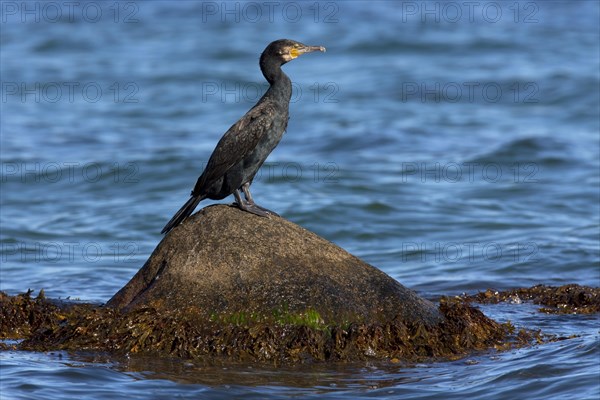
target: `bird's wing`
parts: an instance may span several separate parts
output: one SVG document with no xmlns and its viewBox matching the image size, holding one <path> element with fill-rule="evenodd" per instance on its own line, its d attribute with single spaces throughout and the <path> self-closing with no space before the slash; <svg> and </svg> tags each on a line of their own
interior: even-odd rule
<svg viewBox="0 0 600 400">
<path fill-rule="evenodd" d="M 255 106 L 233 125 L 229 129 L 220 140 L 213 152 L 203 173 L 198 180 L 193 192 L 198 192 L 204 186 L 223 176 L 228 170 L 237 164 L 256 148 L 261 138 L 268 133 L 273 123 L 273 116 L 276 112 L 274 105 L 268 102 L 264 102 Z"/>
</svg>

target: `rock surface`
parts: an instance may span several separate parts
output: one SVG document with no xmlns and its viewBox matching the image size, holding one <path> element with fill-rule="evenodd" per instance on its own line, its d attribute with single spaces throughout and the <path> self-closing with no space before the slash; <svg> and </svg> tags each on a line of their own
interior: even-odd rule
<svg viewBox="0 0 600 400">
<path fill-rule="evenodd" d="M 192 308 L 212 317 L 239 315 L 259 317 L 286 313 L 304 315 L 309 312 L 328 325 L 345 325 L 349 323 L 383 323 L 393 321 L 411 324 L 437 325 L 443 319 L 436 306 L 419 296 L 376 268 L 369 265 L 334 244 L 299 226 L 279 217 L 263 218 L 241 211 L 235 207 L 218 205 L 206 207 L 169 233 L 159 244 L 142 268 L 106 305 L 127 311 L 150 306 L 159 311 Z"/>
<path fill-rule="evenodd" d="M 599 289 L 569 285 L 558 288 L 539 286 L 502 293 L 487 291 L 474 296 L 441 298 L 437 308 L 380 271 L 314 234 L 281 218 L 261 218 L 224 205 L 204 209 L 166 236 L 139 272 L 108 303 L 109 307 L 94 304 L 46 299 L 42 291 L 34 298 L 31 291 L 12 297 L 0 291 L 0 339 L 25 339 L 14 343 L 0 342 L 0 349 L 35 351 L 97 351 L 130 357 L 134 355 L 200 360 L 208 362 L 235 362 L 298 363 L 327 361 L 386 360 L 390 362 L 430 362 L 434 360 L 453 360 L 490 348 L 499 351 L 556 340 L 539 332 L 516 328 L 509 322 L 498 324 L 468 303 L 472 301 L 496 302 L 517 297 L 545 304 L 560 311 L 571 305 L 571 313 L 598 312 Z"/>
</svg>

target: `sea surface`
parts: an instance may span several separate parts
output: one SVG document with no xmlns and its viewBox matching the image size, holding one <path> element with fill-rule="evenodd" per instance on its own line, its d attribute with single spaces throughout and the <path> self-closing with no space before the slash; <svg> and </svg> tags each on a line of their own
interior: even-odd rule
<svg viewBox="0 0 600 400">
<path fill-rule="evenodd" d="M 594 1 L 398 1 L 250 2 L 148 1 L 0 2 L 1 141 L 0 289 L 11 294 L 44 289 L 47 297 L 104 303 L 135 274 L 161 239 L 160 230 L 186 199 L 220 136 L 256 102 L 267 86 L 258 67 L 258 56 L 270 41 L 284 37 L 328 48 L 326 53 L 307 54 L 283 67 L 294 83 L 288 130 L 251 187 L 258 203 L 345 248 L 429 299 L 484 290 L 573 283 L 600 287 L 600 2 Z M 507 352 L 481 352 L 457 361 L 407 365 L 374 361 L 277 367 L 115 357 L 105 354 L 0 352 L 0 398 L 5 399 L 317 398 L 448 399 L 598 399 L 600 395 L 600 323 L 598 315 L 545 315 L 527 303 L 480 307 L 490 317 L 570 339 Z"/>
</svg>

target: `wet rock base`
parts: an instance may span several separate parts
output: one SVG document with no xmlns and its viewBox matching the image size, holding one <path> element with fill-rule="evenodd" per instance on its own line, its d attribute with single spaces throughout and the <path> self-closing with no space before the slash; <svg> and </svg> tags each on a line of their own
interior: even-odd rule
<svg viewBox="0 0 600 400">
<path fill-rule="evenodd" d="M 117 355 L 138 354 L 166 356 L 194 359 L 224 358 L 244 362 L 292 363 L 322 361 L 348 361 L 370 359 L 409 362 L 458 359 L 478 351 L 492 348 L 502 350 L 544 341 L 541 333 L 515 329 L 510 323 L 500 324 L 490 319 L 468 303 L 475 298 L 442 298 L 438 306 L 444 322 L 434 327 L 397 321 L 381 324 L 326 325 L 314 310 L 299 314 L 278 311 L 267 317 L 238 314 L 205 316 L 193 308 L 159 313 L 153 308 L 141 308 L 125 312 L 113 308 L 90 304 L 59 303 L 45 298 L 42 291 L 36 298 L 30 292 L 11 297 L 0 291 L 0 339 L 25 339 L 17 344 L 1 344 L 6 349 L 45 351 L 56 350 L 109 352 Z M 569 285 L 570 290 L 585 294 L 575 296 L 573 300 L 581 307 L 581 302 L 597 304 L 599 289 Z M 564 289 L 544 287 L 565 302 Z M 528 290 L 537 294 L 541 289 L 537 287 L 519 290 L 523 297 Z"/>
<path fill-rule="evenodd" d="M 526 301 L 545 306 L 539 309 L 542 312 L 552 314 L 590 314 L 600 312 L 600 289 L 573 284 L 556 287 L 540 285 L 529 288 L 523 288 L 506 291 L 497 291 L 490 289 L 475 295 L 467 295 L 462 297 L 466 300 L 484 304 L 495 304 L 501 302 L 509 302 L 517 304 Z"/>
</svg>

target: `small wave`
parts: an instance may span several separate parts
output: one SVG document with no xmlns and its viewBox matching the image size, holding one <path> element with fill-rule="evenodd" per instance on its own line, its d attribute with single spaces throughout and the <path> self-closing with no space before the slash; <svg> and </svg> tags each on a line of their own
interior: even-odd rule
<svg viewBox="0 0 600 400">
<path fill-rule="evenodd" d="M 571 163 L 576 159 L 572 155 L 572 150 L 569 145 L 550 137 L 526 137 L 513 140 L 503 144 L 498 148 L 486 154 L 469 161 L 473 163 L 490 163 L 503 164 L 526 163 L 534 163 L 541 164 L 547 167 L 560 167 Z"/>
<path fill-rule="evenodd" d="M 93 50 L 93 49 L 88 42 L 80 41 L 75 41 L 63 38 L 59 39 L 50 38 L 42 41 L 36 44 L 33 48 L 34 52 L 43 53 L 52 53 L 56 51 L 65 51 L 69 52 L 84 51 L 89 51 Z"/>
</svg>

